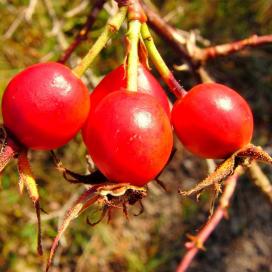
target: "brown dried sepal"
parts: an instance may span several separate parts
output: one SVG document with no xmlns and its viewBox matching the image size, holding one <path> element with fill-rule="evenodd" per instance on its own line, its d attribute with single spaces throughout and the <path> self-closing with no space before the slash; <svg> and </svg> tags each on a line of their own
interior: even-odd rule
<svg viewBox="0 0 272 272">
<path fill-rule="evenodd" d="M 36 211 L 37 220 L 38 224 L 38 228 L 37 249 L 39 254 L 42 255 L 43 253 L 41 239 L 41 229 L 40 210 L 39 195 L 36 182 L 33 176 L 29 162 L 27 156 L 28 150 L 15 140 L 13 136 L 2 126 L 0 129 L 0 140 L 1 144 L 0 153 L 0 174 L 8 163 L 14 158 L 19 159 L 17 163 L 19 176 L 19 190 L 22 195 L 24 188 L 26 188 L 28 192 L 29 196 L 33 203 Z"/>
<path fill-rule="evenodd" d="M 21 146 L 14 141 L 8 134 L 6 130 L 3 126 L 0 126 L 0 141 L 1 145 L 0 152 L 0 174 L 3 170 L 12 159 L 17 156 L 20 150 L 21 150 Z"/>
<path fill-rule="evenodd" d="M 185 191 L 179 190 L 179 194 L 183 196 L 188 196 L 193 194 L 200 193 L 204 189 L 210 186 L 214 186 L 217 191 L 220 191 L 221 184 L 225 179 L 233 174 L 235 170 L 238 166 L 248 167 L 252 161 L 258 161 L 266 163 L 272 164 L 272 158 L 260 147 L 255 146 L 251 144 L 249 144 L 236 152 L 231 156 L 225 160 L 217 167 L 213 173 L 212 173 L 206 178 L 197 184 L 196 186 L 189 190 Z"/>
<path fill-rule="evenodd" d="M 111 211 L 114 208 L 118 208 L 122 209 L 126 217 L 128 217 L 127 208 L 127 204 L 133 205 L 139 202 L 142 207 L 141 199 L 147 196 L 147 192 L 146 188 L 134 186 L 129 184 L 122 184 L 104 183 L 102 184 L 94 185 L 84 192 L 81 195 L 71 208 L 67 211 L 63 222 L 58 231 L 57 235 L 54 240 L 51 248 L 49 257 L 46 268 L 46 272 L 50 269 L 58 243 L 66 229 L 67 229 L 71 221 L 76 218 L 93 204 L 98 203 L 103 206 L 101 217 L 96 223 L 91 223 L 87 218 L 87 223 L 93 226 L 100 222 L 106 215 L 108 212 L 108 221 L 110 221 Z"/>
<path fill-rule="evenodd" d="M 19 180 L 19 184 L 20 192 L 22 193 L 25 186 L 27 190 L 29 195 L 29 196 L 33 203 L 36 213 L 37 220 L 38 226 L 37 248 L 39 255 L 43 255 L 41 231 L 41 227 L 40 210 L 41 210 L 40 205 L 39 194 L 36 182 L 33 176 L 32 172 L 27 155 L 27 150 L 23 150 L 25 151 L 21 151 L 18 155 L 18 164 Z"/>
</svg>

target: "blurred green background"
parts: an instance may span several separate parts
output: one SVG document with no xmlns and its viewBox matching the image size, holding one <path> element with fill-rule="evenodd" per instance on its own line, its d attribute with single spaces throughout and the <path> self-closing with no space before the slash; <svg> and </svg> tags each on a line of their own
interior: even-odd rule
<svg viewBox="0 0 272 272">
<path fill-rule="evenodd" d="M 120 211 L 116 211 L 111 224 L 102 223 L 93 228 L 86 224 L 86 216 L 93 220 L 99 217 L 99 207 L 93 207 L 73 222 L 64 237 L 57 252 L 53 271 L 102 271 L 131 272 L 174 271 L 183 253 L 187 233 L 193 233 L 204 224 L 208 217 L 211 194 L 207 191 L 197 203 L 193 198 L 183 199 L 176 194 L 179 187 L 188 188 L 207 175 L 207 165 L 205 161 L 196 158 L 185 151 L 177 143 L 178 152 L 161 177 L 170 191 L 166 193 L 157 186 L 151 183 L 149 197 L 144 200 L 145 213 L 138 217 L 133 217 L 138 208 L 132 206 L 130 220 L 127 222 Z M 51 158 L 47 152 L 30 152 L 31 164 L 39 186 L 42 207 L 49 213 L 42 215 L 43 240 L 45 249 L 45 258 L 38 257 L 36 253 L 36 221 L 33 207 L 26 194 L 20 197 L 18 189 L 18 176 L 15 162 L 11 163 L 2 174 L 0 196 L 0 271 L 42 271 L 49 250 L 58 225 L 65 212 L 84 188 L 81 186 L 69 185 L 55 169 Z M 24 67 L 42 61 L 57 60 L 85 21 L 92 5 L 96 1 L 34 0 L 0 0 L 0 92 L 1 96 L 11 77 Z M 272 218 L 271 207 L 261 193 L 253 186 L 246 175 L 240 181 L 230 211 L 230 220 L 222 222 L 206 245 L 207 251 L 200 253 L 189 271 L 226 271 L 230 272 L 255 271 L 265 272 L 272 271 Z M 169 23 L 185 31 L 193 31 L 202 38 L 198 41 L 203 45 L 226 43 L 236 39 L 246 38 L 252 34 L 272 34 L 272 0 L 232 0 L 226 1 L 190 0 L 158 0 L 151 3 Z M 268 45 L 255 49 L 248 49 L 233 55 L 209 61 L 206 67 L 216 81 L 227 84 L 237 90 L 249 101 L 254 113 L 255 122 L 254 143 L 263 146 L 271 155 L 272 113 L 272 45 Z M 85 79 L 91 90 L 103 76 L 123 61 L 124 55 L 123 36 L 125 32 L 124 28 L 108 45 L 94 62 Z M 68 168 L 83 173 L 86 169 L 85 155 L 86 151 L 79 135 L 66 146 L 56 152 Z M 87 51 L 93 42 L 99 35 L 110 14 L 114 13 L 115 9 L 109 1 L 100 13 L 87 41 L 83 42 L 73 55 L 69 63 L 72 67 Z M 183 62 L 171 48 L 155 35 L 156 43 L 170 68 L 175 64 L 179 65 Z M 176 76 L 186 88 L 192 87 L 194 83 L 193 78 L 188 72 L 175 72 Z M 272 181 L 271 166 L 263 169 Z"/>
</svg>

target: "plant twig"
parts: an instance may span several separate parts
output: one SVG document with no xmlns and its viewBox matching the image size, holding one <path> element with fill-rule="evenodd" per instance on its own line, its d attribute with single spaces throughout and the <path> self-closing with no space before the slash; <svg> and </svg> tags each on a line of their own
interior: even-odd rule
<svg viewBox="0 0 272 272">
<path fill-rule="evenodd" d="M 219 205 L 204 227 L 201 230 L 195 237 L 188 235 L 191 241 L 186 243 L 187 251 L 180 263 L 176 271 L 177 272 L 183 272 L 187 270 L 196 255 L 200 249 L 204 249 L 204 243 L 215 229 L 222 219 L 223 217 L 227 215 L 227 209 L 229 205 L 232 196 L 235 190 L 238 177 L 241 173 L 241 168 L 237 168 L 236 172 L 230 177 L 225 181 L 225 187 L 222 195 L 219 202 Z"/>
<path fill-rule="evenodd" d="M 193 56 L 196 60 L 202 61 L 206 61 L 209 59 L 215 58 L 217 57 L 229 55 L 237 52 L 247 47 L 257 47 L 266 44 L 272 43 L 272 35 L 265 35 L 263 36 L 253 35 L 243 40 L 241 40 L 232 42 L 225 44 L 208 47 L 207 48 L 198 50 L 197 52 L 198 53 Z"/>
<path fill-rule="evenodd" d="M 126 16 L 127 12 L 127 7 L 121 7 L 117 13 L 116 15 L 109 19 L 108 23 L 107 24 L 102 33 L 93 45 L 87 54 L 82 60 L 73 70 L 74 73 L 80 77 L 84 74 L 85 71 L 100 52 L 104 47 L 110 38 L 118 31 L 122 24 Z"/>
<path fill-rule="evenodd" d="M 64 33 L 62 31 L 62 26 L 61 22 L 58 18 L 52 2 L 51 0 L 43 0 L 44 5 L 52 21 L 53 26 L 52 30 L 52 34 L 56 36 L 58 42 L 62 50 L 64 50 L 66 47 L 67 49 L 68 44 L 65 37 Z"/>
<path fill-rule="evenodd" d="M 252 162 L 249 168 L 248 167 L 249 174 L 251 178 L 250 180 L 263 192 L 271 203 L 272 203 L 272 185 L 267 177 L 263 172 L 257 163 L 258 162 Z"/>
<path fill-rule="evenodd" d="M 174 76 L 165 63 L 163 59 L 157 49 L 150 33 L 148 27 L 146 23 L 144 23 L 143 25 L 142 23 L 141 33 L 150 57 L 155 66 L 163 79 L 168 86 L 171 92 L 178 98 L 183 96 L 187 93 L 184 89 L 178 82 L 174 77 Z"/>
<path fill-rule="evenodd" d="M 97 0 L 94 4 L 85 23 L 81 29 L 77 34 L 73 41 L 69 46 L 64 52 L 62 56 L 59 58 L 59 62 L 61 63 L 65 63 L 74 51 L 79 45 L 81 42 L 87 39 L 88 34 L 94 23 L 98 14 L 102 8 L 106 0 Z"/>
<path fill-rule="evenodd" d="M 171 26 L 164 20 L 155 12 L 151 9 L 145 5 L 143 6 L 148 17 L 150 26 L 155 30 L 158 35 L 168 42 L 168 43 L 184 60 L 194 74 L 197 74 L 196 70 L 197 70 L 200 64 L 210 59 L 218 57 L 223 56 L 229 55 L 244 49 L 248 47 L 257 47 L 263 45 L 272 43 L 272 35 L 262 35 L 264 36 L 253 35 L 250 37 L 237 41 L 232 42 L 225 44 L 213 46 L 202 49 L 195 44 L 187 44 L 187 51 L 184 47 L 185 42 L 186 38 L 181 36 L 176 29 Z M 199 79 L 198 74 L 197 77 Z"/>
<path fill-rule="evenodd" d="M 170 44 L 170 45 L 182 58 L 189 67 L 190 69 L 194 74 L 194 76 L 196 76 L 194 72 L 197 68 L 198 67 L 198 63 L 194 62 L 192 58 L 184 47 L 180 42 L 181 38 L 179 33 L 171 26 L 160 16 L 150 8 L 144 4 L 143 3 L 143 7 L 145 11 L 148 18 L 148 23 L 155 32 L 160 36 L 164 38 L 166 42 Z M 199 82 L 199 77 L 197 74 L 197 79 Z"/>
</svg>

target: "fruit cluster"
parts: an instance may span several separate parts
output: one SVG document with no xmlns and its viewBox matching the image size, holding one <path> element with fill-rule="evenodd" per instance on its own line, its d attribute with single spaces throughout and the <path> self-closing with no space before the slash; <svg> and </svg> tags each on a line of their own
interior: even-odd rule
<svg viewBox="0 0 272 272">
<path fill-rule="evenodd" d="M 123 64 L 106 76 L 93 91 L 90 95 L 86 86 L 70 69 L 61 64 L 50 62 L 31 66 L 14 77 L 10 82 L 5 91 L 2 102 L 2 109 L 4 125 L 10 136 L 26 148 L 40 150 L 49 150 L 61 147 L 69 141 L 82 129 L 82 135 L 88 151 L 97 167 L 109 181 L 117 183 L 127 183 L 138 186 L 143 186 L 154 178 L 162 171 L 168 160 L 173 146 L 172 124 L 177 135 L 184 147 L 196 155 L 205 158 L 225 158 L 250 142 L 253 131 L 253 119 L 251 111 L 246 101 L 235 91 L 223 85 L 214 83 L 197 85 L 175 103 L 171 114 L 167 96 L 158 82 L 142 64 L 138 66 L 138 92 L 133 92 L 126 90 L 126 70 Z"/>
</svg>

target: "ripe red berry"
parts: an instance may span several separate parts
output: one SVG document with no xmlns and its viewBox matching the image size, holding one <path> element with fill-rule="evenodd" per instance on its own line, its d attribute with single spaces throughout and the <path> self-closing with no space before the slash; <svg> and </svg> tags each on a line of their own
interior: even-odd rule
<svg viewBox="0 0 272 272">
<path fill-rule="evenodd" d="M 75 76 L 71 70 L 65 66 L 54 62 L 32 65 L 18 74 L 10 81 L 4 93 L 2 103 L 2 110 L 5 127 L 17 138 L 17 140 L 27 147 L 33 149 L 48 150 L 60 147 L 73 138 L 83 125 L 88 115 L 90 106 L 89 95 L 88 90 L 81 80 Z"/>
<path fill-rule="evenodd" d="M 101 100 L 109 93 L 123 89 L 126 89 L 126 85 L 127 83 L 124 65 L 121 65 L 115 69 L 105 76 L 101 82 L 96 86 L 91 95 L 91 101 L 94 106 L 93 111 L 96 105 L 98 105 Z M 146 93 L 151 95 L 155 97 L 160 102 L 162 106 L 170 117 L 170 111 L 169 104 L 167 96 L 165 92 L 157 80 L 141 63 L 138 67 L 138 92 L 142 93 Z"/>
<path fill-rule="evenodd" d="M 93 91 L 90 96 L 91 104 L 90 117 L 99 103 L 106 95 L 107 95 L 113 92 L 126 89 L 126 85 L 127 83 L 124 65 L 121 65 L 115 69 L 105 76 L 102 80 L 96 87 Z M 141 63 L 138 67 L 138 92 L 148 94 L 154 96 L 161 104 L 170 119 L 170 109 L 168 100 L 167 96 L 165 92 L 159 83 L 156 79 Z M 91 130 L 84 126 L 82 133 L 84 141 L 87 136 L 87 132 Z M 87 122 L 88 124 L 91 122 Z"/>
<path fill-rule="evenodd" d="M 250 142 L 253 132 L 253 118 L 251 110 L 247 103 L 238 93 L 224 85 L 213 83 L 207 83 L 205 84 L 200 84 L 192 88 L 185 97 L 177 101 L 173 107 L 171 120 L 176 133 L 180 140 L 186 148 L 196 155 L 206 158 L 225 158 Z"/>
<path fill-rule="evenodd" d="M 117 91 L 106 96 L 97 106 L 95 111 L 88 120 L 87 126 L 89 131 L 85 140 L 89 152 L 99 170 L 111 181 L 119 183 L 129 183 L 138 186 L 142 186 L 154 178 L 162 170 L 166 163 L 171 152 L 173 142 L 171 125 L 168 117 L 158 101 L 150 95 L 137 92 Z"/>
</svg>

